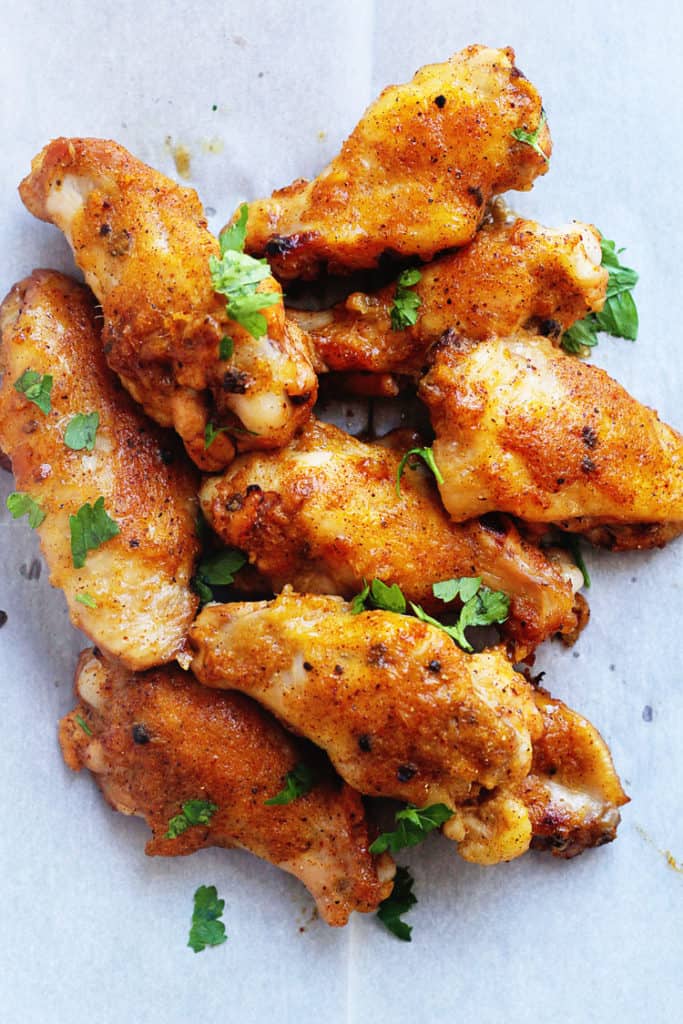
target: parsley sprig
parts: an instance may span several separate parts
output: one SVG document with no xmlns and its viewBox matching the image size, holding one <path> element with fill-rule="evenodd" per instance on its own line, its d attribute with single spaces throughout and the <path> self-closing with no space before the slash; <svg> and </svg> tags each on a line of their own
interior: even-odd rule
<svg viewBox="0 0 683 1024">
<path fill-rule="evenodd" d="M 34 529 L 41 525 L 47 515 L 43 510 L 38 502 L 25 492 L 13 492 L 6 498 L 6 506 L 13 519 L 18 519 L 27 514 L 29 526 Z"/>
<path fill-rule="evenodd" d="M 273 797 L 264 801 L 264 806 L 273 806 L 286 805 L 306 794 L 312 789 L 315 782 L 314 771 L 306 764 L 302 762 L 285 775 L 285 786 Z"/>
<path fill-rule="evenodd" d="M 540 120 L 537 129 L 533 132 L 529 132 L 522 128 L 513 129 L 511 133 L 516 140 L 529 146 L 548 163 L 550 159 L 541 147 L 538 140 L 543 127 L 547 120 L 545 110 L 542 110 Z"/>
<path fill-rule="evenodd" d="M 380 854 L 388 850 L 393 854 L 404 848 L 414 846 L 424 841 L 429 833 L 438 828 L 453 816 L 454 811 L 441 802 L 422 808 L 418 808 L 410 804 L 395 814 L 396 830 L 382 833 L 371 845 L 369 849 L 372 854 Z"/>
<path fill-rule="evenodd" d="M 411 469 L 415 469 L 417 464 L 412 460 L 415 455 L 422 459 L 433 474 L 438 484 L 443 484 L 444 480 L 443 476 L 436 463 L 433 452 L 432 447 L 423 447 L 421 448 L 414 448 L 405 453 L 401 459 L 397 470 L 396 483 L 396 492 L 399 497 L 401 493 L 401 479 L 407 464 Z"/>
<path fill-rule="evenodd" d="M 212 601 L 214 597 L 211 587 L 231 585 L 234 581 L 235 575 L 247 561 L 247 556 L 237 548 L 227 548 L 218 552 L 204 557 L 200 562 L 192 582 L 195 590 L 203 604 Z"/>
<path fill-rule="evenodd" d="M 418 311 L 422 303 L 420 296 L 410 289 L 421 280 L 421 272 L 415 268 L 410 268 L 402 272 L 398 277 L 394 300 L 390 313 L 392 329 L 396 331 L 403 330 L 415 324 L 418 318 Z"/>
<path fill-rule="evenodd" d="M 637 339 L 639 322 L 637 309 L 631 292 L 639 280 L 637 272 L 631 268 L 623 266 L 618 258 L 624 249 L 617 250 L 614 241 L 601 238 L 602 259 L 601 265 L 607 268 L 609 276 L 604 307 L 600 312 L 590 314 L 570 327 L 564 334 L 561 341 L 562 349 L 571 354 L 583 355 L 585 351 L 597 345 L 599 332 L 633 341 Z"/>
<path fill-rule="evenodd" d="M 51 412 L 51 395 L 53 384 L 53 378 L 50 374 L 43 375 L 36 371 L 27 368 L 14 383 L 15 390 L 24 394 L 27 399 L 34 404 L 46 415 Z"/>
<path fill-rule="evenodd" d="M 188 942 L 188 946 L 193 949 L 195 953 L 202 951 L 208 946 L 216 946 L 225 942 L 227 938 L 223 922 L 219 920 L 224 911 L 225 901 L 218 898 L 216 886 L 201 885 L 195 892 L 191 927 Z"/>
<path fill-rule="evenodd" d="M 64 442 L 66 446 L 75 451 L 84 450 L 92 451 L 94 448 L 96 436 L 100 418 L 97 412 L 84 414 L 80 413 L 75 415 L 68 423 L 64 436 Z"/>
<path fill-rule="evenodd" d="M 228 317 L 244 327 L 254 339 L 258 339 L 267 333 L 267 321 L 261 311 L 281 302 L 281 293 L 277 291 L 257 292 L 258 285 L 272 275 L 266 259 L 256 259 L 244 253 L 248 212 L 248 203 L 241 206 L 237 221 L 223 232 L 219 238 L 220 258 L 213 255 L 208 260 L 214 290 L 227 298 L 226 309 Z M 228 347 L 224 346 L 219 352 L 220 358 L 224 358 L 222 351 L 228 351 Z"/>
<path fill-rule="evenodd" d="M 446 603 L 458 598 L 463 602 L 455 625 L 446 625 L 425 612 L 420 605 L 409 602 L 413 614 L 419 619 L 444 631 L 465 651 L 472 653 L 473 649 L 466 637 L 465 630 L 471 626 L 481 626 L 503 623 L 509 615 L 510 597 L 502 591 L 494 591 L 482 585 L 481 577 L 465 577 L 437 582 L 432 587 L 433 595 Z M 370 607 L 402 614 L 407 613 L 407 602 L 397 583 L 390 586 L 375 578 L 369 585 L 365 580 L 363 588 L 351 601 L 350 614 L 359 614 Z"/>
<path fill-rule="evenodd" d="M 392 891 L 389 897 L 381 902 L 377 912 L 377 916 L 387 929 L 403 941 L 411 941 L 412 927 L 400 919 L 407 912 L 418 902 L 412 891 L 414 881 L 408 869 L 404 867 L 398 867 L 396 873 Z"/>
<path fill-rule="evenodd" d="M 211 819 L 218 809 L 218 805 L 203 799 L 193 799 L 183 803 L 181 812 L 170 819 L 168 823 L 168 829 L 163 838 L 175 839 L 194 825 L 206 825 L 210 823 Z"/>
</svg>

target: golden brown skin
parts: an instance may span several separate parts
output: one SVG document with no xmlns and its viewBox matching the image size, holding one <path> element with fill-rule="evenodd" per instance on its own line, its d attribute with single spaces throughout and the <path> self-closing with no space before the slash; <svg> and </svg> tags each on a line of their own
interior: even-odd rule
<svg viewBox="0 0 683 1024">
<path fill-rule="evenodd" d="M 60 138 L 52 142 L 33 160 L 31 172 L 20 185 L 20 196 L 29 210 L 40 218 L 55 224 L 65 233 L 78 264 L 102 306 L 104 318 L 103 341 L 108 362 L 133 396 L 156 421 L 179 432 L 191 457 L 201 468 L 216 471 L 229 463 L 236 448 L 273 447 L 286 443 L 307 417 L 316 395 L 316 381 L 300 329 L 286 322 L 282 301 L 262 311 L 269 329 L 259 341 L 226 315 L 226 298 L 213 292 L 208 257 L 220 254 L 217 240 L 209 233 L 199 197 L 138 160 L 118 144 L 105 140 Z M 228 361 L 219 359 L 219 344 L 224 335 L 234 339 L 234 356 Z M 208 423 L 228 429 L 206 447 L 205 430 Z M 278 283 L 270 277 L 258 284 L 258 291 L 281 293 Z"/>
<path fill-rule="evenodd" d="M 517 218 L 513 223 L 494 220 L 484 226 L 467 246 L 420 269 L 421 279 L 412 289 L 421 299 L 416 324 L 404 330 L 392 330 L 391 312 L 396 292 L 395 283 L 374 294 L 354 293 L 335 309 L 320 313 L 291 313 L 308 332 L 318 360 L 317 371 L 371 371 L 375 373 L 417 374 L 424 365 L 427 348 L 450 328 L 467 337 L 479 339 L 494 335 L 507 336 L 532 327 L 554 338 L 604 304 L 608 273 L 601 265 L 600 234 L 590 225 L 575 223 L 559 229 L 546 228 L 532 221 Z"/>
<path fill-rule="evenodd" d="M 514 129 L 537 130 L 541 120 L 541 97 L 514 64 L 514 50 L 469 46 L 444 63 L 424 66 L 408 84 L 387 87 L 367 110 L 337 156 L 313 182 L 298 180 L 266 199 L 250 203 L 247 251 L 268 257 L 277 275 L 283 279 L 315 276 L 325 264 L 333 272 L 376 266 L 384 252 L 430 260 L 439 250 L 466 244 L 475 234 L 491 197 L 511 189 L 528 190 L 537 176 L 547 171 L 547 161 L 530 146 L 514 139 Z M 552 150 L 549 133 L 545 123 L 537 140 L 548 158 Z"/>
<path fill-rule="evenodd" d="M 286 774 L 312 755 L 253 702 L 239 694 L 224 694 L 206 689 L 175 666 L 135 675 L 108 664 L 90 650 L 81 655 L 76 674 L 76 689 L 81 703 L 60 723 L 60 741 L 65 760 L 72 769 L 90 768 L 108 802 L 117 810 L 145 818 L 154 835 L 145 848 L 148 855 L 179 856 L 210 846 L 247 849 L 301 879 L 315 899 L 322 917 L 331 925 L 344 925 L 352 911 L 371 912 L 390 893 L 394 867 L 388 855 L 374 860 L 368 851 L 369 838 L 360 796 L 334 778 L 328 767 L 317 766 L 316 783 L 309 793 L 286 805 L 267 806 L 263 803 L 283 789 Z M 171 817 L 179 814 L 185 801 L 203 799 L 218 806 L 208 825 L 195 825 L 174 839 L 165 837 Z M 78 721 L 79 716 L 90 731 L 88 735 Z"/>
<path fill-rule="evenodd" d="M 521 855 L 530 845 L 544 794 L 546 818 L 559 797 L 543 788 L 544 778 L 530 781 L 534 743 L 543 736 L 544 720 L 529 683 L 514 670 L 500 649 L 467 656 L 444 632 L 415 618 L 376 610 L 353 616 L 340 598 L 294 594 L 288 590 L 273 602 L 205 606 L 192 628 L 191 641 L 196 653 L 192 669 L 206 686 L 241 690 L 256 699 L 292 728 L 325 749 L 342 778 L 364 794 L 405 800 L 420 806 L 442 801 L 455 812 L 443 829 L 463 857 L 486 865 Z M 582 805 L 580 842 L 587 846 L 593 833 L 584 827 L 587 815 Z M 533 814 L 526 802 L 525 784 L 535 796 Z M 565 812 L 564 825 L 570 829 L 570 820 Z"/>
<path fill-rule="evenodd" d="M 102 649 L 136 670 L 172 660 L 183 649 L 185 636 L 198 602 L 189 585 L 199 545 L 196 536 L 196 475 L 173 436 L 149 421 L 122 389 L 103 358 L 94 302 L 86 289 L 55 271 L 37 271 L 13 287 L 0 308 L 0 373 L 0 445 L 10 456 L 18 490 L 28 493 L 47 514 L 38 530 L 52 585 L 64 591 L 73 625 L 87 633 Z M 83 569 L 73 568 L 69 519 L 86 502 L 93 503 L 102 495 L 106 511 L 119 525 L 120 533 L 88 554 Z M 52 410 L 47 416 L 14 387 L 14 382 L 28 369 L 53 376 Z M 73 415 L 98 411 L 100 419 L 94 451 L 73 451 L 63 442 L 66 428 Z M 87 593 L 98 602 L 94 609 L 77 600 Z"/>
<path fill-rule="evenodd" d="M 252 453 L 239 457 L 222 477 L 208 478 L 201 487 L 200 500 L 205 517 L 225 543 L 248 552 L 250 561 L 277 593 L 287 584 L 304 593 L 337 593 L 349 598 L 362 589 L 363 581 L 377 578 L 400 587 L 406 597 L 434 615 L 445 612 L 446 606 L 432 595 L 432 583 L 453 577 L 481 575 L 484 585 L 511 595 L 510 616 L 501 630 L 519 660 L 530 653 L 541 641 L 557 633 L 572 634 L 577 626 L 574 591 L 582 579 L 558 551 L 553 561 L 535 545 L 523 541 L 511 521 L 452 523 L 444 511 L 432 480 L 422 473 L 406 470 L 402 478 L 400 497 L 395 488 L 401 453 L 382 445 L 362 443 L 332 425 L 312 421 L 290 445 L 277 453 Z"/>
<path fill-rule="evenodd" d="M 420 394 L 429 406 L 436 437 L 433 447 L 436 462 L 446 481 L 439 489 L 445 506 L 456 522 L 493 510 L 507 512 L 534 523 L 554 523 L 567 530 L 585 533 L 592 541 L 622 548 L 651 547 L 683 531 L 683 436 L 660 421 L 656 413 L 640 404 L 600 368 L 567 355 L 545 338 L 523 336 L 475 343 L 453 337 L 434 347 L 432 367 L 421 383 Z"/>
</svg>

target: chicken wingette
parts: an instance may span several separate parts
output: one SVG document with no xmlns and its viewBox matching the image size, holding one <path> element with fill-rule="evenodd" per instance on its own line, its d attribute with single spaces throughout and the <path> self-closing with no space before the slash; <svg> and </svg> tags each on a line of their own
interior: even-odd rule
<svg viewBox="0 0 683 1024">
<path fill-rule="evenodd" d="M 99 647 L 135 670 L 170 661 L 183 650 L 184 638 L 199 602 L 190 585 L 198 549 L 197 530 L 196 475 L 174 435 L 152 424 L 121 387 L 104 360 L 94 302 L 87 289 L 55 271 L 38 271 L 13 287 L 0 308 L 0 445 L 10 457 L 18 491 L 37 504 L 38 530 L 52 585 L 64 590 L 73 624 L 84 631 Z M 70 437 L 69 428 L 79 417 L 99 418 L 92 438 Z M 49 381 L 48 403 L 30 388 Z"/>
<path fill-rule="evenodd" d="M 487 587 L 510 595 L 510 613 L 501 630 L 518 659 L 527 656 L 539 643 L 558 632 L 573 636 L 578 626 L 576 590 L 582 577 L 560 550 L 549 554 L 522 540 L 516 527 L 507 519 L 453 524 L 444 510 L 433 482 L 421 473 L 408 471 L 402 477 L 400 495 L 395 487 L 401 455 L 385 445 L 363 443 L 330 424 L 312 421 L 290 445 L 276 453 L 248 453 L 238 458 L 221 477 L 207 478 L 199 495 L 205 517 L 226 544 L 241 548 L 276 593 L 288 583 L 302 593 L 337 593 L 349 598 L 362 589 L 365 580 L 379 579 L 388 584 L 398 584 L 407 599 L 421 605 L 432 614 L 444 613 L 446 606 L 432 595 L 432 583 L 454 577 L 479 576 Z"/>
<path fill-rule="evenodd" d="M 276 447 L 286 442 L 307 417 L 316 395 L 316 379 L 300 329 L 285 320 L 280 285 L 266 272 L 262 280 L 240 252 L 230 269 L 231 287 L 251 293 L 240 296 L 263 321 L 261 327 L 248 329 L 249 319 L 228 317 L 225 295 L 215 293 L 208 260 L 219 255 L 219 242 L 209 233 L 199 197 L 143 163 L 113 141 L 63 138 L 51 142 L 33 161 L 31 172 L 20 185 L 21 198 L 33 214 L 60 227 L 71 245 L 77 263 L 102 306 L 104 321 L 102 341 L 107 360 L 132 395 L 159 424 L 176 428 L 193 460 L 202 468 L 216 471 L 229 463 L 237 447 Z"/>
<path fill-rule="evenodd" d="M 584 533 L 592 542 L 619 549 L 653 547 L 683 532 L 683 437 L 630 395 L 601 369 L 565 354 L 545 338 L 524 336 L 475 342 L 456 337 L 446 338 L 432 349 L 432 366 L 420 384 L 420 395 L 428 405 L 436 435 L 432 453 L 445 482 L 439 487 L 445 507 L 456 522 L 490 511 L 506 512 L 532 523 L 553 523 L 566 530 Z"/>
<path fill-rule="evenodd" d="M 556 338 L 578 320 L 603 307 L 608 275 L 602 266 L 599 234 L 589 225 L 577 223 L 553 230 L 528 220 L 517 219 L 513 222 L 496 220 L 486 224 L 468 245 L 419 269 L 421 278 L 411 289 L 419 299 L 414 325 L 393 324 L 392 313 L 398 289 L 395 283 L 374 294 L 355 292 L 333 310 L 313 313 L 291 313 L 308 332 L 317 358 L 317 372 L 328 371 L 416 374 L 423 368 L 428 347 L 451 328 L 470 338 L 510 335 L 526 329 Z"/>
<path fill-rule="evenodd" d="M 116 810 L 145 818 L 154 835 L 145 848 L 148 855 L 178 856 L 211 846 L 246 849 L 299 878 L 315 898 L 322 917 L 331 925 L 344 925 L 352 911 L 371 912 L 390 891 L 394 865 L 386 854 L 376 859 L 371 856 L 363 806 L 358 794 L 335 779 L 328 766 L 316 764 L 313 788 L 287 805 L 266 805 L 284 787 L 286 774 L 314 756 L 247 697 L 208 690 L 175 666 L 133 674 L 107 663 L 94 651 L 84 651 L 76 672 L 77 707 L 60 722 L 60 742 L 66 763 L 76 771 L 86 766 L 94 775 L 106 799 Z M 207 822 L 193 825 L 172 839 L 167 834 L 170 822 L 188 801 L 204 800 L 216 809 Z"/>
<path fill-rule="evenodd" d="M 384 253 L 430 259 L 440 250 L 466 244 L 475 234 L 491 197 L 509 190 L 527 190 L 547 168 L 552 145 L 538 92 L 514 64 L 514 51 L 476 46 L 468 47 L 445 62 L 423 67 L 408 84 L 387 87 L 369 108 L 330 165 L 313 181 L 298 180 L 268 198 L 250 203 L 247 251 L 267 256 L 279 278 L 312 277 L 325 267 L 334 272 L 377 266 Z"/>
<path fill-rule="evenodd" d="M 404 800 L 419 806 L 443 802 L 454 813 L 443 829 L 465 859 L 487 864 L 514 858 L 530 847 L 536 830 L 544 846 L 565 854 L 614 838 L 620 804 L 626 800 L 603 742 L 594 730 L 573 728 L 583 745 L 581 757 L 572 762 L 569 744 L 557 743 L 558 765 L 543 757 L 534 760 L 534 743 L 543 742 L 546 718 L 552 721 L 553 712 L 539 709 L 532 686 L 512 666 L 500 649 L 467 656 L 444 632 L 415 618 L 377 610 L 354 615 L 341 598 L 284 593 L 273 602 L 205 606 L 192 628 L 191 642 L 196 652 L 192 665 L 197 678 L 208 687 L 240 690 L 258 700 L 293 730 L 324 748 L 341 777 L 361 793 Z M 553 767 L 561 782 L 553 789 Z M 585 793 L 580 768 L 586 763 Z"/>
</svg>

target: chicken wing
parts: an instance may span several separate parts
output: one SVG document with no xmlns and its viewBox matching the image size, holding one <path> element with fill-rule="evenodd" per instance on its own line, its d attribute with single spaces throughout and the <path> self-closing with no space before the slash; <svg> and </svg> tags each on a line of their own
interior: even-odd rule
<svg viewBox="0 0 683 1024">
<path fill-rule="evenodd" d="M 552 145 L 537 90 L 514 65 L 514 50 L 470 46 L 443 63 L 424 66 L 408 84 L 388 87 L 367 110 L 338 155 L 314 181 L 298 180 L 266 199 L 250 203 L 247 251 L 268 257 L 277 275 L 283 279 L 315 276 L 325 264 L 333 272 L 377 266 L 383 253 L 431 259 L 438 250 L 466 244 L 474 235 L 491 197 L 511 189 L 528 190 L 537 176 L 546 172 Z M 514 135 L 525 131 L 536 138 L 533 146 Z"/>
<path fill-rule="evenodd" d="M 344 925 L 352 911 L 371 912 L 390 891 L 394 865 L 386 854 L 375 860 L 368 851 L 369 839 L 360 795 L 335 779 L 327 767 L 316 766 L 316 781 L 311 791 L 286 805 L 265 805 L 283 786 L 286 774 L 312 755 L 255 704 L 241 695 L 217 693 L 201 686 L 189 675 L 172 666 L 135 675 L 104 662 L 94 651 L 84 651 L 75 676 L 80 705 L 60 722 L 60 741 L 66 762 L 74 771 L 86 767 L 93 772 L 106 799 L 116 810 L 145 818 L 154 835 L 145 848 L 148 855 L 178 856 L 211 846 L 247 849 L 298 877 L 314 896 L 322 917 L 331 925 Z M 167 836 L 170 819 L 179 813 L 185 802 L 200 799 L 217 807 L 208 823 L 192 826 L 174 839 Z"/>
<path fill-rule="evenodd" d="M 236 447 L 276 447 L 286 442 L 306 419 L 315 398 L 317 384 L 300 330 L 285 320 L 279 285 L 270 276 L 259 282 L 256 291 L 275 293 L 279 301 L 261 311 L 267 325 L 266 333 L 256 340 L 246 328 L 227 316 L 225 298 L 214 293 L 208 259 L 219 254 L 219 245 L 208 230 L 200 202 L 193 189 L 183 188 L 141 162 L 116 143 L 97 139 L 61 139 L 51 142 L 33 161 L 31 173 L 19 186 L 26 207 L 38 217 L 57 225 L 65 234 L 86 280 L 102 305 L 104 317 L 103 342 L 108 361 L 132 395 L 158 423 L 178 430 L 192 459 L 202 468 L 216 471 L 229 463 Z M 225 337 L 232 341 L 233 354 L 221 359 L 221 342 Z"/>
<path fill-rule="evenodd" d="M 485 225 L 467 246 L 420 269 L 422 276 L 413 289 L 420 301 L 415 325 L 393 330 L 391 313 L 396 293 L 395 283 L 374 294 L 354 293 L 333 310 L 315 313 L 291 313 L 308 332 L 318 360 L 317 371 L 371 371 L 375 373 L 417 374 L 423 367 L 427 348 L 450 328 L 477 340 L 492 335 L 506 336 L 528 328 L 556 337 L 586 315 L 603 307 L 608 275 L 601 265 L 600 237 L 592 226 L 578 223 L 552 230 L 529 220 L 516 219 L 513 223 L 495 220 Z"/>
<path fill-rule="evenodd" d="M 544 639 L 557 633 L 573 634 L 577 626 L 574 591 L 581 584 L 581 575 L 559 551 L 552 559 L 535 546 L 524 541 L 510 521 L 450 523 L 432 481 L 419 473 L 405 472 L 399 496 L 395 487 L 401 455 L 383 445 L 362 443 L 332 425 L 312 421 L 288 447 L 276 453 L 250 453 L 237 459 L 222 477 L 208 478 L 199 492 L 205 517 L 226 544 L 242 548 L 276 592 L 289 583 L 300 592 L 341 594 L 349 598 L 362 588 L 364 579 L 380 578 L 388 584 L 397 583 L 407 598 L 434 614 L 446 608 L 432 593 L 432 583 L 448 578 L 480 575 L 485 585 L 511 595 L 510 616 L 501 629 L 519 659 L 527 655 Z"/>
<path fill-rule="evenodd" d="M 88 634 L 101 648 L 135 670 L 170 661 L 183 649 L 184 638 L 198 603 L 189 585 L 198 548 L 196 533 L 196 474 L 172 434 L 164 432 L 146 418 L 120 386 L 104 361 L 93 302 L 87 290 L 59 273 L 40 270 L 14 287 L 0 308 L 0 371 L 0 446 L 10 455 L 18 489 L 38 503 L 45 517 L 38 529 L 52 584 L 64 590 L 73 624 Z M 80 511 L 87 502 L 92 510 L 100 497 L 104 499 L 104 512 L 115 521 L 119 532 L 89 553 L 79 568 L 70 533 L 70 520 L 88 517 Z M 67 447 L 64 437 L 73 417 L 94 413 L 100 417 L 92 449 Z M 52 378 L 51 409 L 47 414 L 16 387 L 28 371 Z"/>
<path fill-rule="evenodd" d="M 529 847 L 539 811 L 527 808 L 524 787 L 533 768 L 533 744 L 543 736 L 544 721 L 530 686 L 498 649 L 470 656 L 461 651 L 444 632 L 417 619 L 376 610 L 353 615 L 340 598 L 293 594 L 286 591 L 273 602 L 205 606 L 192 628 L 191 640 L 196 652 L 192 667 L 200 681 L 211 687 L 242 690 L 259 701 L 291 727 L 325 749 L 342 778 L 362 793 L 405 800 L 420 806 L 441 801 L 454 811 L 443 831 L 458 842 L 461 856 L 485 864 L 517 857 Z M 603 842 L 608 825 L 600 831 L 584 828 L 580 839 L 585 846 L 597 834 Z M 559 797 L 552 793 L 547 802 L 546 820 Z M 540 794 L 544 779 L 536 785 Z"/>
<path fill-rule="evenodd" d="M 429 406 L 436 437 L 432 450 L 445 482 L 440 488 L 445 507 L 457 522 L 494 510 L 513 514 L 531 522 L 554 523 L 567 530 L 585 533 L 592 541 L 619 549 L 658 546 L 683 531 L 683 436 L 660 421 L 655 412 L 640 404 L 602 370 L 565 354 L 544 337 L 495 339 L 477 343 L 451 336 L 433 349 L 432 366 L 420 385 L 420 394 Z"/>
</svg>

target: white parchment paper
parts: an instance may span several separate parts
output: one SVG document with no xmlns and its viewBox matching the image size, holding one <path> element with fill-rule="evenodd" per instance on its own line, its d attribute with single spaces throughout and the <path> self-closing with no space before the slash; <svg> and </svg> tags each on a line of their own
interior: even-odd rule
<svg viewBox="0 0 683 1024">
<path fill-rule="evenodd" d="M 0 631 L 0 704 L 2 717 L 0 969 L 3 981 L 0 1019 L 7 1024 L 175 1024 L 184 1020 L 250 1022 L 472 1021 L 481 1024 L 674 1021 L 680 1018 L 683 882 L 662 851 L 683 857 L 683 715 L 681 543 L 651 554 L 611 556 L 590 552 L 592 621 L 573 652 L 552 645 L 538 658 L 549 688 L 588 716 L 603 731 L 630 795 L 617 843 L 568 863 L 537 855 L 489 870 L 461 863 L 449 842 L 435 838 L 399 860 L 412 865 L 418 898 L 411 945 L 394 940 L 374 919 L 358 918 L 340 932 L 312 920 L 312 902 L 297 882 L 244 853 L 208 851 L 177 861 L 144 858 L 145 827 L 108 810 L 88 777 L 72 775 L 62 764 L 56 738 L 57 718 L 70 708 L 74 659 L 82 641 L 70 628 L 62 596 L 48 587 L 36 540 L 24 523 L 10 523 L 3 503 L 12 479 L 0 472 L 0 607 L 9 617 Z M 519 65 L 543 93 L 555 142 L 550 174 L 512 205 L 551 225 L 575 218 L 591 221 L 629 250 L 625 260 L 639 270 L 640 341 L 603 340 L 595 359 L 678 428 L 683 428 L 681 238 L 677 191 L 681 174 L 682 18 L 677 8 L 660 0 L 489 3 L 376 1 L 143 3 L 133 0 L 1 3 L 0 104 L 3 144 L 0 162 L 0 292 L 36 266 L 73 267 L 59 232 L 30 218 L 14 190 L 44 142 L 60 134 L 111 136 L 166 173 L 175 174 L 173 147 L 188 148 L 191 178 L 218 229 L 238 202 L 319 170 L 381 87 L 472 42 L 515 46 Z M 196 957 L 186 946 L 193 892 L 199 883 L 216 884 L 226 903 L 227 944 Z"/>
</svg>

